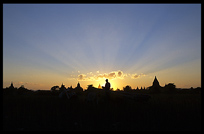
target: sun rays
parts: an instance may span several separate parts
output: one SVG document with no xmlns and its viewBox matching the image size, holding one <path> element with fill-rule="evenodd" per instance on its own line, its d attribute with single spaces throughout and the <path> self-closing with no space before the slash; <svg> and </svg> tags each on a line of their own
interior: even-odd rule
<svg viewBox="0 0 204 134">
<path fill-rule="evenodd" d="M 116 5 L 112 4 L 108 5 L 104 4 L 100 5 L 95 4 L 79 5 L 75 4 L 67 5 L 15 5 L 4 4 L 3 13 L 3 75 L 4 86 L 11 81 L 18 83 L 22 82 L 27 83 L 38 83 L 44 85 L 48 84 L 47 89 L 54 85 L 64 83 L 67 85 L 76 85 L 79 79 L 84 89 L 88 84 L 94 84 L 97 88 L 99 84 L 103 85 L 104 79 L 108 78 L 115 88 L 122 88 L 128 84 L 133 88 L 147 86 L 151 85 L 152 78 L 156 75 L 165 78 L 160 84 L 165 84 L 165 82 L 172 81 L 173 78 L 164 77 L 164 74 L 168 75 L 169 69 L 171 73 L 170 76 L 177 76 L 176 82 L 180 83 L 177 87 L 181 87 L 192 78 L 196 79 L 199 84 L 200 76 L 198 72 L 200 63 L 201 55 L 201 8 L 199 4 L 179 5 L 152 5 L 122 4 Z M 193 79 L 192 85 L 198 85 Z M 185 79 L 185 81 L 180 82 L 179 79 Z M 176 72 L 172 70 L 185 70 Z M 190 66 L 190 62 L 195 64 Z"/>
</svg>

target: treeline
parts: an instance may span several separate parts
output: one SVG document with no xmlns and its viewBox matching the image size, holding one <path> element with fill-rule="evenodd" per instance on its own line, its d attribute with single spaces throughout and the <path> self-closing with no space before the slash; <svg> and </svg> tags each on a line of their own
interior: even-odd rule
<svg viewBox="0 0 204 134">
<path fill-rule="evenodd" d="M 62 83 L 62 86 L 61 87 L 57 86 L 53 86 L 50 90 L 39 90 L 33 91 L 35 90 L 30 90 L 24 87 L 25 86 L 21 86 L 18 88 L 14 87 L 12 83 L 11 86 L 6 88 L 3 88 L 3 95 L 47 95 L 58 96 L 63 90 L 67 90 L 71 92 L 75 92 L 76 94 L 80 94 L 87 91 L 96 90 L 104 90 L 94 87 L 92 86 L 94 85 L 89 85 L 87 89 L 84 90 L 81 86 L 80 88 L 80 84 L 78 83 L 77 87 L 74 88 L 71 86 L 67 88 Z M 136 93 L 149 94 L 168 93 L 186 93 L 201 93 L 201 89 L 200 87 L 194 88 L 193 87 L 186 89 L 176 88 L 175 85 L 171 84 L 169 84 L 162 87 L 156 87 L 158 88 L 153 87 L 143 88 L 139 89 L 139 88 L 134 89 L 130 86 L 128 85 L 124 87 L 123 86 L 123 90 L 118 89 L 114 91 L 112 90 L 110 91 L 115 92 L 121 92 Z"/>
</svg>

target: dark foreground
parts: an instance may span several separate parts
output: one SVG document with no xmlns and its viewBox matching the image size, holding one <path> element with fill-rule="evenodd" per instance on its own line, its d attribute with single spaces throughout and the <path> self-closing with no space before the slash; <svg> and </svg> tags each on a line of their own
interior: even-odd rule
<svg viewBox="0 0 204 134">
<path fill-rule="evenodd" d="M 98 104 L 86 103 L 84 100 L 85 95 L 82 94 L 77 97 L 70 100 L 64 99 L 59 99 L 58 96 L 48 95 L 25 95 L 11 96 L 9 95 L 3 96 L 3 130 L 19 130 L 23 131 L 30 130 L 65 130 L 71 131 L 80 130 L 84 131 L 89 130 L 128 130 L 132 131 L 155 130 L 197 130 L 201 130 L 201 93 L 192 94 L 188 93 L 176 94 L 150 94 L 151 98 L 147 101 L 136 101 L 118 96 L 114 93 L 111 93 L 109 101 L 104 101 L 101 99 Z"/>
</svg>

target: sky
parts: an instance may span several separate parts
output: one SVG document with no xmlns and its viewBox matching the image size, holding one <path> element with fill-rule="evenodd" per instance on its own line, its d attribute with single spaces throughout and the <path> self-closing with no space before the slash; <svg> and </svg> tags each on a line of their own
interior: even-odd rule
<svg viewBox="0 0 204 134">
<path fill-rule="evenodd" d="M 201 4 L 3 4 L 3 87 L 9 87 L 12 81 L 15 87 L 19 87 L 22 85 L 29 89 L 38 90 L 50 90 L 51 87 L 56 85 L 61 86 L 62 82 L 67 87 L 76 87 L 78 81 L 85 90 L 90 83 L 96 87 L 105 85 L 105 79 L 109 79 L 111 86 L 114 90 L 121 89 L 128 85 L 134 88 L 146 88 L 152 85 L 155 75 L 162 86 L 169 83 L 173 83 L 179 88 L 201 87 Z"/>
</svg>

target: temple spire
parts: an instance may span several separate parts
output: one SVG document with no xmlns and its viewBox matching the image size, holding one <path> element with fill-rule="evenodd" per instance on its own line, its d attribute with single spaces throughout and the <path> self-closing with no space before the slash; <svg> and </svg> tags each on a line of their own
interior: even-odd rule
<svg viewBox="0 0 204 134">
<path fill-rule="evenodd" d="M 153 82 L 153 86 L 160 86 L 156 76 L 155 77 L 155 78 Z"/>
</svg>

